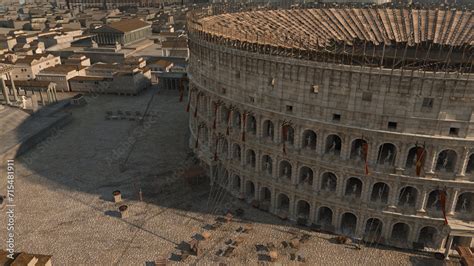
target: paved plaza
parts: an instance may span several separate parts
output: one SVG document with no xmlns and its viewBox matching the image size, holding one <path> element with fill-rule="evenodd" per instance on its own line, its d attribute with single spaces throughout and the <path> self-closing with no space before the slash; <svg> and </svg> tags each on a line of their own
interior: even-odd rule
<svg viewBox="0 0 474 266">
<path fill-rule="evenodd" d="M 297 227 L 270 214 L 253 208 L 246 203 L 224 194 L 220 198 L 210 197 L 208 184 L 189 185 L 179 175 L 196 161 L 188 147 L 188 115 L 185 111 L 185 102 L 179 104 L 177 94 L 164 91 L 152 96 L 155 91 L 149 90 L 136 97 L 101 95 L 88 98 L 89 104 L 82 107 L 70 107 L 68 111 L 72 112 L 73 120 L 55 135 L 45 140 L 46 145 L 40 145 L 16 159 L 15 199 L 16 203 L 15 243 L 17 251 L 53 255 L 53 265 L 145 265 L 163 256 L 176 263 L 178 248 L 183 242 L 196 238 L 220 217 L 223 208 L 244 210 L 244 215 L 210 232 L 210 238 L 201 242 L 202 253 L 199 257 L 191 256 L 185 259 L 184 264 L 215 265 L 221 262 L 230 265 L 248 265 L 265 264 L 266 251 L 260 245 L 274 244 L 279 254 L 278 263 L 285 264 L 328 265 L 444 265 L 430 254 L 412 253 L 381 247 L 363 247 L 359 250 L 350 244 L 344 245 L 334 243 L 332 235 L 317 233 Z M 129 205 L 130 217 L 125 219 L 119 218 L 118 205 L 112 202 L 112 191 L 119 189 L 122 193 L 125 204 Z M 297 250 L 283 246 L 282 242 L 307 234 L 310 238 Z M 228 257 L 217 256 L 216 252 L 225 248 L 229 239 L 242 241 Z M 144 113 L 149 103 L 149 111 L 142 125 L 135 118 Z M 292 252 L 305 259 L 306 263 L 290 261 Z M 6 235 L 6 219 L 0 219 L 0 235 Z M 238 233 L 238 229 L 249 224 L 253 225 L 248 233 Z M 143 201 L 139 200 L 138 190 L 142 189 Z M 127 119 L 113 117 L 121 112 Z M 0 248 L 5 250 L 5 244 L 2 240 Z M 1 192 L 5 190 L 5 184 L 0 185 Z"/>
</svg>

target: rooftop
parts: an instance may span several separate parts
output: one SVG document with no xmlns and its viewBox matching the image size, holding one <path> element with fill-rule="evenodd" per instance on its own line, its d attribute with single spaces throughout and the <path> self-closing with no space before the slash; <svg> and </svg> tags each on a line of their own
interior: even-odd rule
<svg viewBox="0 0 474 266">
<path fill-rule="evenodd" d="M 359 40 L 373 43 L 377 45 L 381 44 L 392 45 L 398 43 L 406 43 L 411 46 L 425 42 L 443 45 L 455 46 L 474 45 L 472 26 L 474 21 L 471 10 L 439 9 L 389 8 L 385 7 L 376 8 L 332 7 L 328 8 L 254 11 L 224 14 L 202 18 L 199 22 L 206 32 L 223 37 L 242 41 L 263 43 L 286 47 L 294 46 L 309 49 L 328 46 L 335 42 L 345 43 L 350 45 Z"/>
<path fill-rule="evenodd" d="M 111 23 L 104 26 L 102 27 L 106 27 L 111 28 L 124 33 L 147 27 L 151 27 L 149 26 L 151 25 L 139 19 L 125 19 L 120 21 Z"/>
</svg>

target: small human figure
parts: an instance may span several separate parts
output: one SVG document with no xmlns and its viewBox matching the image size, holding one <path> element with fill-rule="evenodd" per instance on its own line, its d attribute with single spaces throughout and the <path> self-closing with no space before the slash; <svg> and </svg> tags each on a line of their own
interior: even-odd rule
<svg viewBox="0 0 474 266">
<path fill-rule="evenodd" d="M 358 146 L 356 150 L 356 154 L 359 159 L 359 160 L 363 160 L 364 159 L 362 153 L 362 146 Z"/>
<path fill-rule="evenodd" d="M 273 138 L 273 128 L 274 127 L 270 126 L 268 128 L 268 136 L 272 138 Z"/>
<path fill-rule="evenodd" d="M 335 154 L 336 149 L 336 145 L 337 145 L 335 140 L 334 139 L 331 145 L 328 150 L 328 153 L 333 153 Z"/>
<path fill-rule="evenodd" d="M 448 156 L 446 156 L 443 161 L 443 165 L 442 163 L 444 169 L 446 170 L 447 169 L 448 161 Z"/>
<path fill-rule="evenodd" d="M 384 164 L 389 163 L 391 163 L 392 155 L 392 151 L 390 150 L 388 150 L 387 154 L 383 162 Z"/>
<path fill-rule="evenodd" d="M 410 198 L 411 196 L 409 191 L 408 191 L 405 196 L 405 205 L 409 205 Z"/>
<path fill-rule="evenodd" d="M 378 193 L 378 199 L 381 203 L 382 202 L 383 192 L 383 188 L 379 188 Z"/>
<path fill-rule="evenodd" d="M 462 205 L 461 204 L 461 209 L 463 212 L 467 212 L 467 203 L 468 203 L 466 198 L 463 198 Z"/>
<path fill-rule="evenodd" d="M 312 136 L 310 135 L 308 135 L 306 139 L 306 147 L 311 148 L 312 142 Z"/>
<path fill-rule="evenodd" d="M 326 185 L 325 189 L 328 191 L 331 191 L 331 188 L 332 184 L 331 184 L 332 182 L 330 178 L 329 177 L 326 181 L 325 187 Z"/>
<path fill-rule="evenodd" d="M 285 166 L 283 170 L 284 177 L 285 175 L 288 179 L 289 177 L 289 167 L 287 166 Z"/>
<path fill-rule="evenodd" d="M 357 194 L 357 186 L 355 183 L 352 187 L 352 194 L 355 195 Z"/>
<path fill-rule="evenodd" d="M 432 203 L 430 207 L 430 208 L 435 209 L 435 208 L 438 209 L 439 205 L 439 201 L 438 197 L 435 197 L 435 199 Z"/>
</svg>

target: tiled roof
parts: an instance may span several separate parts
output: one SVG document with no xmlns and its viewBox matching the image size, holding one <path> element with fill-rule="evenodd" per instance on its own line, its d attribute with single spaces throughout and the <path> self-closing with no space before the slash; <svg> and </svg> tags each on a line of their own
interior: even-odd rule
<svg viewBox="0 0 474 266">
<path fill-rule="evenodd" d="M 151 25 L 139 19 L 126 19 L 124 20 L 123 20 L 106 25 L 106 27 L 108 27 L 117 30 L 121 32 L 128 32 L 146 27 L 150 26 Z"/>
</svg>

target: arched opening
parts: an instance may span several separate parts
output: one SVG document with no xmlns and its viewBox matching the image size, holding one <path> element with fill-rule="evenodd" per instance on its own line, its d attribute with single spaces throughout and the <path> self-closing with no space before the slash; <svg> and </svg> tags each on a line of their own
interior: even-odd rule
<svg viewBox="0 0 474 266">
<path fill-rule="evenodd" d="M 277 204 L 277 208 L 280 213 L 289 213 L 289 209 L 290 203 L 289 197 L 284 194 L 280 194 L 278 195 Z"/>
<path fill-rule="evenodd" d="M 407 242 L 410 229 L 408 225 L 404 223 L 397 223 L 393 226 L 391 236 L 391 240 L 397 244 L 407 245 Z"/>
<path fill-rule="evenodd" d="M 325 152 L 326 154 L 335 155 L 339 155 L 341 151 L 342 145 L 342 141 L 340 137 L 338 135 L 332 134 L 333 135 L 329 135 L 326 139 Z"/>
<path fill-rule="evenodd" d="M 383 143 L 379 148 L 378 156 L 377 159 L 377 163 L 381 165 L 391 166 L 394 165 L 396 154 L 396 146 L 390 143 Z"/>
<path fill-rule="evenodd" d="M 466 192 L 459 195 L 457 201 L 455 209 L 455 212 L 465 214 L 469 214 L 472 216 L 474 213 L 474 205 L 473 207 L 474 199 L 474 193 L 472 192 Z"/>
<path fill-rule="evenodd" d="M 352 141 L 351 148 L 350 159 L 354 160 L 363 161 L 365 160 L 364 155 L 363 146 L 367 144 L 367 141 L 366 141 L 362 139 L 354 139 L 356 140 Z"/>
<path fill-rule="evenodd" d="M 273 122 L 269 120 L 265 120 L 263 124 L 263 137 L 272 140 L 274 140 L 274 126 Z"/>
<path fill-rule="evenodd" d="M 334 173 L 329 172 L 325 172 L 322 176 L 321 181 L 321 190 L 328 191 L 335 191 L 337 186 L 337 178 Z"/>
<path fill-rule="evenodd" d="M 241 159 L 241 149 L 239 145 L 238 144 L 234 144 L 233 147 L 233 159 L 239 161 L 240 163 Z"/>
<path fill-rule="evenodd" d="M 235 110 L 233 112 L 233 127 L 238 130 L 240 128 L 241 124 L 241 115 L 239 111 Z"/>
<path fill-rule="evenodd" d="M 342 234 L 350 236 L 354 236 L 356 231 L 357 222 L 357 218 L 354 214 L 350 213 L 345 213 L 342 215 L 341 224 L 341 230 Z"/>
<path fill-rule="evenodd" d="M 271 202 L 271 190 L 269 188 L 265 187 L 263 187 L 262 189 L 261 187 L 260 194 L 260 198 L 262 202 Z"/>
<path fill-rule="evenodd" d="M 433 190 L 433 191 L 429 193 L 428 200 L 427 200 L 425 208 L 428 210 L 433 211 L 441 211 L 441 203 L 439 199 L 440 199 L 440 194 L 443 193 L 439 190 Z"/>
<path fill-rule="evenodd" d="M 354 198 L 360 198 L 362 190 L 362 182 L 360 179 L 353 177 L 352 177 L 348 179 L 346 183 L 345 195 Z"/>
<path fill-rule="evenodd" d="M 474 171 L 474 154 L 471 154 L 469 158 L 469 159 L 468 163 L 466 167 L 466 171 L 464 171 L 468 174 L 472 174 Z"/>
<path fill-rule="evenodd" d="M 292 167 L 290 163 L 287 161 L 281 161 L 280 163 L 279 176 L 286 179 L 291 180 L 292 171 Z"/>
<path fill-rule="evenodd" d="M 331 209 L 327 207 L 320 207 L 318 213 L 317 224 L 318 224 L 322 226 L 330 226 L 332 225 L 332 221 L 333 213 Z"/>
<path fill-rule="evenodd" d="M 297 204 L 297 214 L 298 218 L 302 218 L 307 220 L 309 218 L 310 210 L 310 205 L 307 201 L 303 200 L 299 200 Z"/>
<path fill-rule="evenodd" d="M 253 168 L 255 168 L 256 162 L 256 156 L 254 151 L 250 149 L 248 150 L 247 151 L 247 155 L 246 153 L 247 162 L 246 160 L 247 165 L 248 165 Z"/>
<path fill-rule="evenodd" d="M 376 183 L 375 183 L 372 188 L 371 199 L 372 202 L 382 203 L 386 204 L 388 201 L 389 191 L 390 191 L 389 187 L 386 183 L 380 182 Z"/>
<path fill-rule="evenodd" d="M 437 233 L 438 235 L 436 228 L 430 226 L 426 226 L 421 229 L 418 236 L 418 241 L 416 242 L 423 243 L 425 247 L 434 248 L 434 249 L 439 248 L 435 245 L 437 245 Z"/>
<path fill-rule="evenodd" d="M 402 188 L 399 195 L 399 207 L 415 207 L 416 202 L 417 198 L 417 194 L 418 192 L 416 188 L 409 186 L 405 186 L 407 187 Z"/>
<path fill-rule="evenodd" d="M 253 199 L 255 196 L 255 186 L 253 182 L 251 181 L 247 181 L 246 183 L 245 192 L 246 190 L 246 195 L 247 199 Z"/>
<path fill-rule="evenodd" d="M 262 171 L 267 174 L 270 175 L 272 174 L 272 164 L 273 166 L 272 158 L 268 155 L 264 155 L 262 158 Z"/>
<path fill-rule="evenodd" d="M 236 175 L 235 175 L 233 179 L 232 186 L 232 190 L 236 192 L 240 192 L 241 186 L 241 180 L 240 176 Z"/>
<path fill-rule="evenodd" d="M 381 237 L 383 225 L 382 221 L 376 218 L 371 218 L 367 220 L 365 227 L 364 236 L 364 240 L 371 243 L 375 242 L 379 242 L 381 239 Z"/>
<path fill-rule="evenodd" d="M 256 118 L 252 115 L 248 114 L 246 120 L 247 125 L 246 126 L 246 131 L 251 134 L 254 135 L 256 134 Z"/>
<path fill-rule="evenodd" d="M 299 178 L 298 183 L 303 185 L 312 186 L 313 182 L 313 172 L 311 168 L 304 166 L 300 168 Z"/>
<path fill-rule="evenodd" d="M 317 136 L 315 132 L 311 130 L 305 130 L 303 134 L 302 144 L 302 148 L 305 149 L 315 150 L 316 148 L 316 146 Z"/>
<path fill-rule="evenodd" d="M 292 126 L 288 125 L 284 125 L 283 128 L 283 130 L 286 134 L 286 136 L 282 135 L 282 140 L 289 144 L 292 145 L 294 144 L 294 130 Z"/>
<path fill-rule="evenodd" d="M 457 158 L 457 154 L 455 151 L 451 150 L 444 150 L 440 153 L 439 153 L 437 161 L 436 168 L 437 171 L 448 172 L 453 172 L 455 167 Z"/>
</svg>

